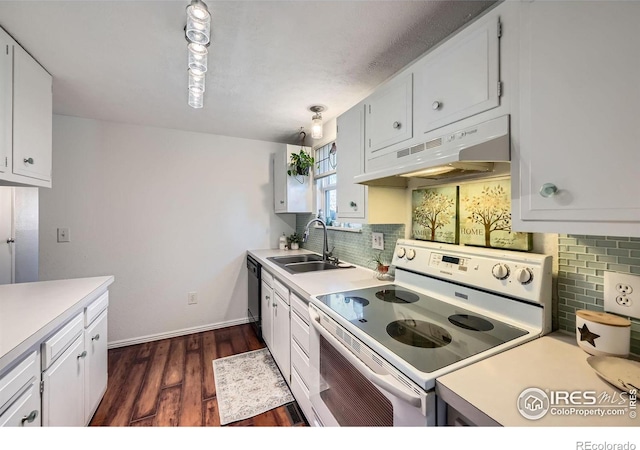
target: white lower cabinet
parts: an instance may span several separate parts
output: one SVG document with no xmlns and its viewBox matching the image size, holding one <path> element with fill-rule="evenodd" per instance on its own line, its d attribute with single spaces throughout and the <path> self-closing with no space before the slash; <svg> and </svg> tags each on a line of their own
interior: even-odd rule
<svg viewBox="0 0 640 450">
<path fill-rule="evenodd" d="M 105 292 L 42 344 L 42 426 L 83 426 L 88 424 L 96 410 L 107 388 L 107 338 L 108 294 Z"/>
<path fill-rule="evenodd" d="M 309 383 L 311 376 L 310 372 L 309 351 L 309 323 L 308 306 L 300 297 L 292 293 L 290 297 L 291 315 L 291 390 L 297 402 L 308 421 L 313 420 L 313 414 L 309 397 Z"/>
<path fill-rule="evenodd" d="M 107 362 L 108 357 L 107 340 L 107 310 L 104 310 L 97 319 L 85 329 L 84 338 L 84 347 L 87 354 L 85 361 L 84 400 L 84 420 L 87 424 L 95 412 L 106 390 L 108 377 Z"/>
<path fill-rule="evenodd" d="M 271 350 L 273 356 L 288 384 L 290 384 L 290 318 L 289 295 L 289 290 L 277 280 L 275 280 L 275 290 L 274 288 L 275 299 L 273 311 L 273 347 Z"/>
<path fill-rule="evenodd" d="M 84 340 L 81 333 L 55 362 L 42 373 L 43 388 L 42 404 L 43 420 L 43 426 L 85 426 L 84 403 L 84 379 L 86 351 L 84 349 Z"/>
<path fill-rule="evenodd" d="M 32 352 L 4 375 L 0 376 L 0 427 L 11 426 L 41 426 L 41 421 L 40 393 L 39 388 L 40 374 L 39 355 L 36 351 Z"/>
</svg>

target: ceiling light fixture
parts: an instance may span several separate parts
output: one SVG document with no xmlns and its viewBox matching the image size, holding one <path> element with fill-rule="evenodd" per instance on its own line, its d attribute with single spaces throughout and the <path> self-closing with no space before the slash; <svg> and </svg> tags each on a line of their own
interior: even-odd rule
<svg viewBox="0 0 640 450">
<path fill-rule="evenodd" d="M 192 0 L 186 9 L 187 13 L 187 23 L 185 27 L 185 35 L 188 42 L 188 82 L 189 90 L 188 105 L 194 108 L 202 108 L 205 88 L 205 74 L 208 68 L 208 50 L 207 48 L 210 44 L 210 38 L 211 16 L 205 3 L 200 0 Z"/>
<path fill-rule="evenodd" d="M 323 126 L 322 117 L 321 113 L 326 109 L 322 106 L 312 106 L 308 109 L 315 113 L 312 119 L 311 137 L 314 139 L 321 139 L 323 136 Z"/>
</svg>

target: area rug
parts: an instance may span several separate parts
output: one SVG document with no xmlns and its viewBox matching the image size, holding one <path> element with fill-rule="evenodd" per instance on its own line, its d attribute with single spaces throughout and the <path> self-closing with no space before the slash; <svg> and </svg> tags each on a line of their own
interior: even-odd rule
<svg viewBox="0 0 640 450">
<path fill-rule="evenodd" d="M 220 420 L 221 425 L 249 418 L 291 402 L 295 400 L 267 348 L 213 360 L 214 375 Z"/>
</svg>

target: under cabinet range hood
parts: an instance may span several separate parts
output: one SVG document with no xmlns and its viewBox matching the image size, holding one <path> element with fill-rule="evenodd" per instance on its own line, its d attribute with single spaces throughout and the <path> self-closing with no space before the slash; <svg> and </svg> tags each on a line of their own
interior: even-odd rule
<svg viewBox="0 0 640 450">
<path fill-rule="evenodd" d="M 489 174 L 493 172 L 495 163 L 510 162 L 510 147 L 509 116 L 505 115 L 497 118 L 437 135 L 437 133 L 426 142 L 370 159 L 366 162 L 367 172 L 354 177 L 354 183 L 376 186 L 389 186 L 406 187 L 408 178 L 419 178 L 436 180 L 475 175 Z"/>
</svg>

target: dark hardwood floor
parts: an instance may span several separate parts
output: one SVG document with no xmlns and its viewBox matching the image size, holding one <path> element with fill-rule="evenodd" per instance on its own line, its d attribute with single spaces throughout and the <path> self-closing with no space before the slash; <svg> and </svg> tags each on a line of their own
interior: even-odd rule
<svg viewBox="0 0 640 450">
<path fill-rule="evenodd" d="M 109 374 L 107 390 L 89 426 L 220 426 L 214 379 L 212 360 L 262 348 L 264 344 L 258 339 L 251 326 L 247 324 L 110 350 L 108 354 Z M 289 412 L 286 405 L 251 418 L 230 424 L 228 426 L 305 426 L 305 422 Z M 294 411 L 299 411 L 296 404 Z"/>
</svg>

